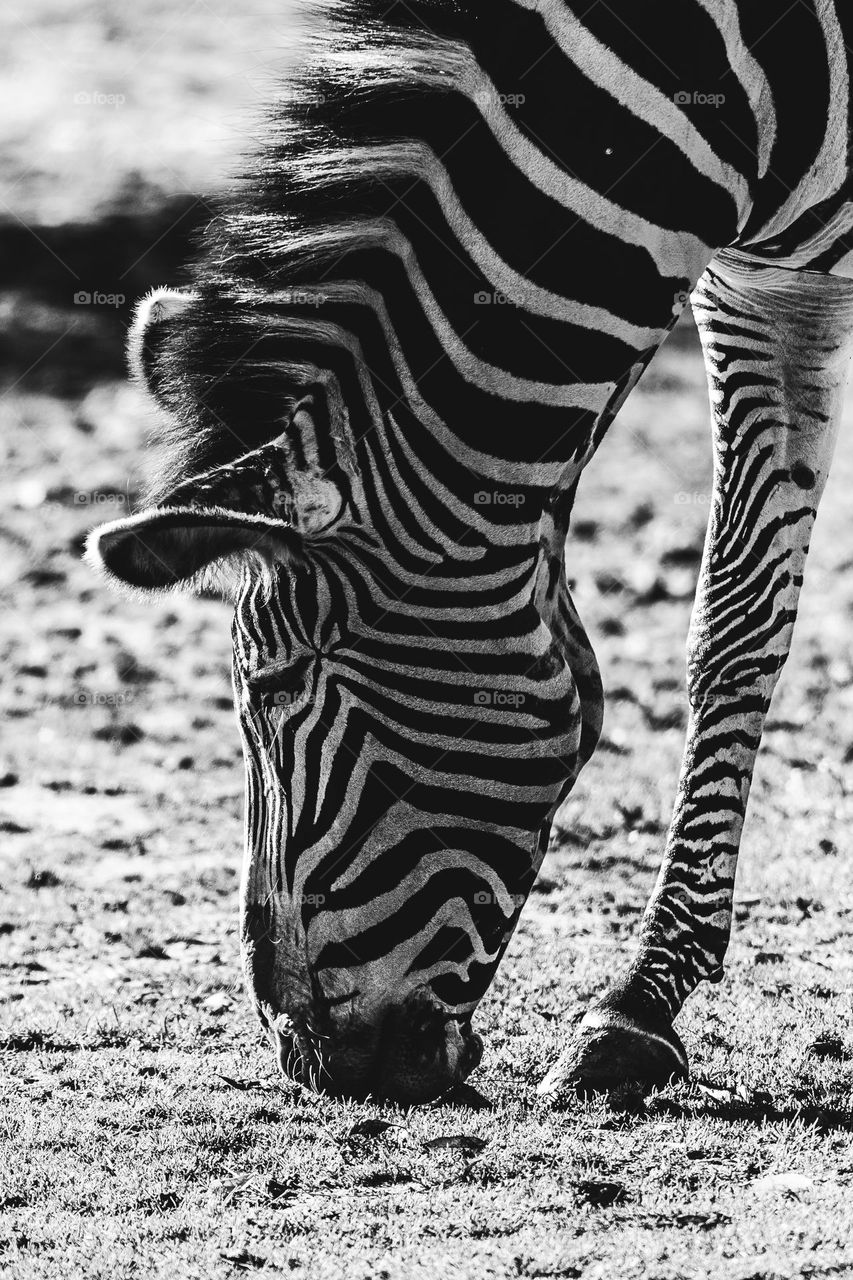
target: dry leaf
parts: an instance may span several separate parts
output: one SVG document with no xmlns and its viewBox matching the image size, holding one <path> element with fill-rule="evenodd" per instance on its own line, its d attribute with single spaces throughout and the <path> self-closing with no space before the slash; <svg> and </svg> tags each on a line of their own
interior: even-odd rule
<svg viewBox="0 0 853 1280">
<path fill-rule="evenodd" d="M 216 1077 L 223 1081 L 227 1085 L 232 1088 L 243 1091 L 249 1090 L 261 1086 L 261 1081 L 252 1079 L 248 1080 L 239 1080 L 220 1073 L 215 1073 Z"/>
<path fill-rule="evenodd" d="M 617 1182 L 602 1180 L 584 1180 L 575 1184 L 575 1191 L 578 1199 L 595 1207 L 605 1207 L 615 1204 L 623 1203 L 629 1198 L 625 1187 Z"/>
<path fill-rule="evenodd" d="M 457 1134 L 444 1136 L 425 1141 L 423 1145 L 425 1150 L 459 1150 L 466 1154 L 475 1154 L 481 1152 L 487 1145 L 487 1141 L 475 1135 Z"/>
<path fill-rule="evenodd" d="M 212 1180 L 211 1186 L 213 1190 L 224 1197 L 225 1203 L 230 1203 L 240 1195 L 249 1189 L 255 1181 L 257 1176 L 254 1172 L 230 1176 L 225 1178 Z"/>
<path fill-rule="evenodd" d="M 726 1085 L 696 1080 L 695 1085 L 698 1090 L 706 1096 L 718 1102 L 742 1102 L 751 1100 L 749 1093 L 743 1086 L 739 1085 L 732 1087 Z"/>
<path fill-rule="evenodd" d="M 377 1118 L 367 1118 L 353 1124 L 347 1133 L 345 1141 L 356 1137 L 369 1138 L 379 1137 L 390 1129 L 398 1126 L 393 1122 Z"/>
</svg>

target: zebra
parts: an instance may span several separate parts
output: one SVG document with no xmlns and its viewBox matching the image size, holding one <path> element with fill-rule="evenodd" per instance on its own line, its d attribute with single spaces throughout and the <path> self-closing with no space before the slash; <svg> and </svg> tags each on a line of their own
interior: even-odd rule
<svg viewBox="0 0 853 1280">
<path fill-rule="evenodd" d="M 713 503 L 687 646 L 689 724 L 673 820 L 634 956 L 566 1035 L 563 1051 L 539 1087 L 552 1100 L 633 1080 L 651 1088 L 690 1073 L 674 1018 L 698 983 L 722 979 L 742 823 L 765 714 L 789 648 L 811 530 L 830 464 L 853 336 L 853 193 L 848 165 L 853 12 L 839 0 L 805 0 L 769 17 L 758 0 L 607 0 L 317 0 L 307 6 L 297 67 L 270 113 L 256 158 L 206 229 L 187 289 L 158 289 L 139 305 L 128 344 L 131 370 L 159 407 L 163 424 L 154 480 L 143 510 L 93 532 L 88 556 L 113 583 L 143 593 L 215 582 L 233 602 L 233 685 L 246 765 L 246 842 L 241 894 L 242 954 L 249 992 L 284 1072 L 330 1094 L 425 1102 L 468 1078 L 484 1049 L 471 1021 L 506 949 L 546 851 L 553 817 L 596 747 L 604 697 L 596 660 L 567 585 L 570 517 L 579 479 L 627 396 L 691 297 L 709 377 L 714 447 Z"/>
</svg>

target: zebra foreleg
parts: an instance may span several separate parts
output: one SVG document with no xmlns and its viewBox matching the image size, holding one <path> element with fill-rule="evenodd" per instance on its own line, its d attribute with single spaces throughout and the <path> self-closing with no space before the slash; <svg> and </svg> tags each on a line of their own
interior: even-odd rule
<svg viewBox="0 0 853 1280">
<path fill-rule="evenodd" d="M 831 461 L 846 380 L 853 330 L 853 282 L 807 273 L 764 268 L 726 252 L 711 264 L 692 300 L 702 338 L 711 394 L 715 459 L 713 504 L 688 643 L 687 680 L 690 720 L 677 797 L 660 875 L 644 918 L 636 959 L 587 1013 L 561 1057 L 539 1088 L 550 1097 L 573 1088 L 604 1089 L 631 1079 L 651 1087 L 688 1073 L 687 1055 L 671 1024 L 686 998 L 702 980 L 719 981 L 729 939 L 738 849 L 753 769 L 771 697 L 789 649 L 811 532 Z"/>
</svg>

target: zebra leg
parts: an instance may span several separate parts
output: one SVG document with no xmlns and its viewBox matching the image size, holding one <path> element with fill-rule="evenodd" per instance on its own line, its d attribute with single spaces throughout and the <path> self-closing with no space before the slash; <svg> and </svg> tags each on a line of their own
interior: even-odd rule
<svg viewBox="0 0 853 1280">
<path fill-rule="evenodd" d="M 630 966 L 587 1013 L 560 1059 L 541 1084 L 540 1093 L 553 1097 L 567 1088 L 603 1089 L 632 1078 L 650 1087 L 688 1074 L 687 1055 L 671 1024 L 686 998 L 702 980 L 719 981 L 729 938 L 737 855 L 753 768 L 771 696 L 788 653 L 811 532 L 831 461 L 853 341 L 853 282 L 812 273 L 770 269 L 728 252 L 719 255 L 700 281 L 692 302 L 702 339 L 711 395 L 715 460 L 713 504 L 688 641 L 687 682 L 690 719 L 676 803 L 660 875 L 642 924 L 639 951 Z"/>
<path fill-rule="evenodd" d="M 601 733 L 604 709 L 604 693 L 598 663 L 585 629 L 572 599 L 566 576 L 565 551 L 571 515 L 577 487 L 576 483 L 570 488 L 559 492 L 543 526 L 540 542 L 540 571 L 536 594 L 537 607 L 564 651 L 577 688 L 581 707 L 582 730 L 576 767 L 567 781 L 564 797 L 568 795 L 581 769 L 591 758 Z"/>
</svg>

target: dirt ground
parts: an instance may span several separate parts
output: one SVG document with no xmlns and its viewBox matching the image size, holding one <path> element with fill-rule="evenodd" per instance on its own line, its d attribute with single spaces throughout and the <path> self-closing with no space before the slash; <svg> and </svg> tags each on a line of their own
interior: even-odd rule
<svg viewBox="0 0 853 1280">
<path fill-rule="evenodd" d="M 82 345 L 63 270 L 36 244 L 37 288 L 0 291 L 0 340 L 12 354 L 0 399 L 0 1029 L 0 1269 L 16 1277 L 227 1277 L 250 1271 L 318 1277 L 718 1277 L 746 1280 L 853 1273 L 849 1202 L 853 1184 L 851 779 L 853 775 L 853 526 L 853 397 L 816 532 L 794 649 L 772 708 L 745 834 L 726 984 L 698 992 L 680 1021 L 698 1082 L 635 1106 L 615 1098 L 555 1114 L 535 1101 L 535 1084 L 561 1048 L 573 1019 L 630 951 L 663 847 L 685 727 L 683 644 L 709 505 L 710 456 L 704 372 L 690 332 L 662 352 L 615 425 L 581 490 L 568 559 L 577 603 L 598 651 L 608 695 L 604 740 L 561 815 L 551 854 L 479 1020 L 487 1051 L 468 1095 L 416 1112 L 320 1100 L 279 1080 L 241 991 L 236 928 L 243 778 L 230 694 L 229 610 L 213 598 L 130 602 L 110 595 L 79 560 L 82 539 L 93 524 L 133 509 L 151 411 L 120 375 L 120 316 L 99 317 Z M 109 5 L 44 3 L 0 15 L 17 83 L 29 86 L 40 40 L 69 64 L 61 95 L 83 83 L 134 98 L 134 126 L 103 125 L 118 158 L 106 183 L 103 138 L 66 144 L 99 162 L 98 190 L 79 191 L 72 164 L 62 208 L 61 145 L 45 147 L 36 180 L 26 174 L 26 140 L 39 125 L 38 113 L 0 141 L 7 176 L 0 239 L 20 245 L 52 226 L 61 251 L 74 227 L 86 261 L 104 251 L 102 202 L 125 217 L 134 132 L 150 117 L 141 86 L 188 101 L 187 49 L 196 50 L 197 99 L 212 110 L 226 58 L 245 72 L 245 50 L 264 49 L 262 13 L 237 16 L 244 43 L 222 33 L 223 5 L 193 4 L 174 18 L 185 52 L 158 62 L 166 4 L 137 5 L 120 19 Z M 141 185 L 169 200 L 215 186 L 228 94 L 215 127 L 182 143 L 191 181 L 169 185 L 149 160 Z M 164 257 L 144 257 L 134 282 L 180 261 L 180 229 Z M 94 72 L 105 65 L 125 68 L 109 83 Z M 26 360 L 14 343 L 25 315 Z M 42 109 L 58 131 L 57 106 Z"/>
</svg>

